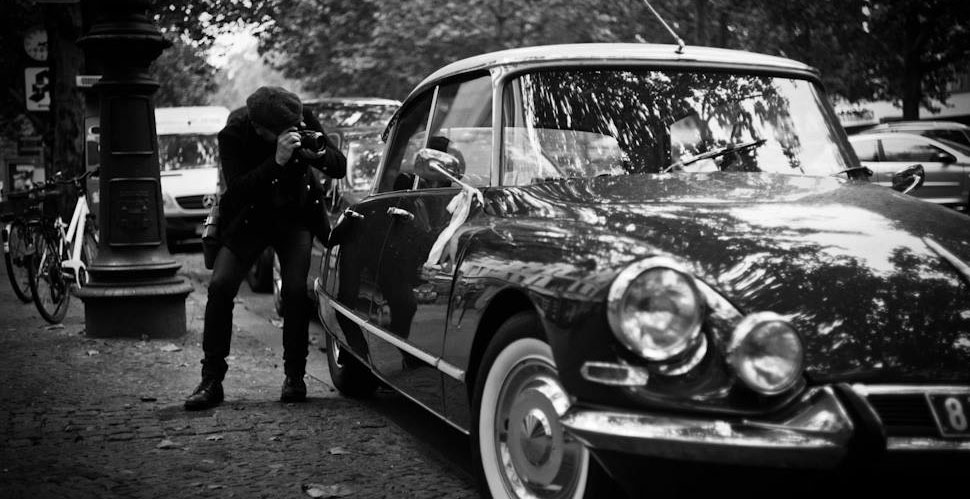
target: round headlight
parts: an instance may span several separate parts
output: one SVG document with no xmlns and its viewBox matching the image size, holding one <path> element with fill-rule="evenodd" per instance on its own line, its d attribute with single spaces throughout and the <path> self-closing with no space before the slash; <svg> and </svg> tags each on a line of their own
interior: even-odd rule
<svg viewBox="0 0 970 499">
<path fill-rule="evenodd" d="M 770 395 L 781 393 L 793 386 L 802 374 L 804 354 L 803 346 L 800 336 L 785 318 L 770 312 L 760 312 L 745 317 L 735 329 L 728 351 L 728 360 L 742 381 L 750 388 L 759 393 Z"/>
<path fill-rule="evenodd" d="M 618 275 L 610 289 L 608 300 L 608 319 L 615 336 L 629 349 L 648 360 L 661 361 L 669 359 L 683 352 L 700 336 L 703 302 L 691 278 L 670 259 L 662 258 L 652 258 L 635 263 L 628 267 Z"/>
</svg>

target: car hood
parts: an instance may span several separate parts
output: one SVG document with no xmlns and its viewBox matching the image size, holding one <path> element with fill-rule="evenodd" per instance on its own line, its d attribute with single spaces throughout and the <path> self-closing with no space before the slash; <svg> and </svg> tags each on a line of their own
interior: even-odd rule
<svg viewBox="0 0 970 499">
<path fill-rule="evenodd" d="M 218 192 L 218 184 L 219 172 L 218 168 L 205 168 L 185 170 L 166 171 L 161 173 L 161 186 L 163 191 L 173 197 L 196 195 L 214 194 Z"/>
<path fill-rule="evenodd" d="M 744 313 L 771 311 L 790 317 L 806 342 L 807 375 L 818 382 L 970 382 L 970 277 L 958 269 L 970 262 L 970 220 L 964 215 L 871 184 L 837 178 L 716 172 L 705 174 L 642 175 L 562 181 L 506 190 L 489 202 L 495 213 L 546 219 L 543 224 L 589 240 L 585 247 L 613 253 L 610 258 L 600 258 L 598 267 L 622 261 L 616 253 L 675 255 Z"/>
</svg>

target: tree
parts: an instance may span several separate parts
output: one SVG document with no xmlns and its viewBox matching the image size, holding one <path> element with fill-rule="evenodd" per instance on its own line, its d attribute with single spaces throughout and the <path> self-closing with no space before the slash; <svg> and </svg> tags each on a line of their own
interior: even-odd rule
<svg viewBox="0 0 970 499">
<path fill-rule="evenodd" d="M 916 1 L 894 0 L 869 0 L 864 2 L 867 14 L 863 30 L 868 34 L 870 51 L 876 57 L 865 57 L 867 74 L 871 76 L 872 97 L 902 102 L 904 119 L 919 119 L 919 105 L 935 109 L 928 99 L 936 99 L 944 103 L 948 96 L 947 85 L 955 77 L 957 69 L 964 69 L 970 60 L 970 3 L 965 0 L 930 0 Z"/>
<path fill-rule="evenodd" d="M 179 36 L 174 38 L 172 47 L 164 51 L 153 64 L 154 75 L 160 86 L 154 97 L 157 107 L 185 106 L 205 105 L 217 89 L 216 68 L 209 64 L 204 50 Z"/>
<path fill-rule="evenodd" d="M 750 17 L 747 27 L 764 26 L 770 29 L 748 30 L 741 39 L 744 48 L 788 56 L 818 67 L 829 91 L 851 101 L 866 100 L 888 100 L 902 104 L 904 119 L 919 119 L 919 105 L 932 109 L 930 98 L 944 102 L 948 96 L 947 85 L 970 60 L 970 3 L 963 0 L 831 0 L 820 2 L 778 2 L 770 0 L 738 0 L 736 6 Z"/>
</svg>

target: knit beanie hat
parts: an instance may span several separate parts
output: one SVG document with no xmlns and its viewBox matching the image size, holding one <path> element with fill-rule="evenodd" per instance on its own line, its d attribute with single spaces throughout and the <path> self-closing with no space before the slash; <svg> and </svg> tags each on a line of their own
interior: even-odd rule
<svg viewBox="0 0 970 499">
<path fill-rule="evenodd" d="M 248 97 L 246 102 L 251 120 L 277 134 L 290 127 L 298 125 L 302 120 L 302 103 L 297 95 L 281 87 L 264 86 L 259 88 Z"/>
</svg>

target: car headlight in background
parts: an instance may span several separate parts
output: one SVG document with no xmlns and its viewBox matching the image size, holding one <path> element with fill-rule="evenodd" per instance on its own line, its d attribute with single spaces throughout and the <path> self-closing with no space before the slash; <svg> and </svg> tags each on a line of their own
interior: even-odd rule
<svg viewBox="0 0 970 499">
<path fill-rule="evenodd" d="M 175 199 L 169 193 L 162 191 L 163 205 L 163 209 L 167 211 L 172 211 L 178 209 Z"/>
<path fill-rule="evenodd" d="M 740 379 L 751 389 L 761 394 L 772 395 L 781 393 L 792 387 L 802 374 L 804 359 L 804 350 L 801 338 L 791 324 L 783 317 L 772 312 L 759 312 L 746 316 L 736 327 L 727 350 L 729 363 L 733 367 Z"/>
<path fill-rule="evenodd" d="M 608 320 L 615 336 L 630 350 L 648 360 L 663 361 L 673 358 L 696 345 L 701 333 L 704 303 L 690 275 L 671 259 L 664 257 L 654 257 L 637 262 L 624 269 L 616 278 L 610 288 L 608 298 Z"/>
</svg>

